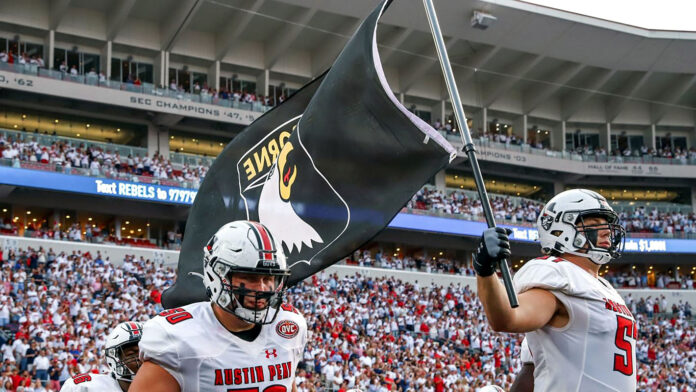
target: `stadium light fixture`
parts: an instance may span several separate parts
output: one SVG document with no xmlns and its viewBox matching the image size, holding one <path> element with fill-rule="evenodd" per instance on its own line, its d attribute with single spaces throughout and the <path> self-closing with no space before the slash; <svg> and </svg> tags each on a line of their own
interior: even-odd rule
<svg viewBox="0 0 696 392">
<path fill-rule="evenodd" d="M 58 121 L 60 120 L 56 119 L 54 121 L 56 124 L 60 122 Z"/>
<path fill-rule="evenodd" d="M 120 132 L 122 130 L 119 128 L 117 128 L 117 132 Z"/>
<path fill-rule="evenodd" d="M 15 124 L 13 126 L 15 129 L 19 127 L 17 126 L 19 125 Z"/>
<path fill-rule="evenodd" d="M 26 213 L 27 215 L 31 215 L 31 211 L 28 210 Z"/>
<path fill-rule="evenodd" d="M 76 136 L 79 137 L 81 136 L 80 133 L 77 133 Z"/>
<path fill-rule="evenodd" d="M 22 114 L 22 119 L 26 119 L 27 117 L 27 115 L 26 114 Z"/>
<path fill-rule="evenodd" d="M 93 220 L 91 216 L 90 218 L 89 216 L 88 221 L 92 221 Z"/>
<path fill-rule="evenodd" d="M 86 128 L 90 128 L 90 124 L 86 124 Z"/>
<path fill-rule="evenodd" d="M 131 222 L 127 221 L 125 223 L 126 225 L 130 225 L 128 224 Z"/>
<path fill-rule="evenodd" d="M 7 209 L 5 208 L 4 207 L 3 212 L 7 212 Z"/>
</svg>

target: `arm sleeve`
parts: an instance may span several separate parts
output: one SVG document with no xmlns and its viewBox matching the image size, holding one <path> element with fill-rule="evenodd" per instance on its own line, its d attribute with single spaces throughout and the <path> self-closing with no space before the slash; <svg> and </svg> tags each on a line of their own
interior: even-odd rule
<svg viewBox="0 0 696 392">
<path fill-rule="evenodd" d="M 160 324 L 158 316 L 146 322 L 143 328 L 143 336 L 139 343 L 140 360 L 145 361 L 150 361 L 160 366 L 173 376 L 181 388 L 183 388 L 183 382 L 184 378 L 180 364 L 179 356 L 175 339 L 172 339 L 166 329 Z"/>
<path fill-rule="evenodd" d="M 526 338 L 522 340 L 520 352 L 520 357 L 522 364 L 530 363 L 534 364 L 533 357 L 533 356 L 530 349 L 529 348 L 528 343 Z"/>
<path fill-rule="evenodd" d="M 303 361 L 304 357 L 304 352 L 308 339 L 308 332 L 306 320 L 303 316 L 299 316 L 301 317 L 300 330 L 300 344 L 296 351 L 295 355 L 296 355 L 298 362 Z"/>
<path fill-rule="evenodd" d="M 539 288 L 548 290 L 565 292 L 569 290 L 570 283 L 568 279 L 559 267 L 551 261 L 537 260 L 533 260 L 519 270 L 513 280 L 513 285 L 517 293 L 520 294 L 533 288 Z"/>
<path fill-rule="evenodd" d="M 72 378 L 68 378 L 64 383 L 60 390 L 60 392 L 81 392 L 81 389 L 76 385 L 74 383 Z"/>
</svg>

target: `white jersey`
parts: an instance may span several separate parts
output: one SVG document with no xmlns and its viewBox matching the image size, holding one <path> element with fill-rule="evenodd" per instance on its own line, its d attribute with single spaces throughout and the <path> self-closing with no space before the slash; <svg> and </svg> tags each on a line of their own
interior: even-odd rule
<svg viewBox="0 0 696 392">
<path fill-rule="evenodd" d="M 529 363 L 533 364 L 534 363 L 533 356 L 530 351 L 528 343 L 526 338 L 524 338 L 521 344 L 520 353 L 520 360 L 522 364 L 526 364 Z"/>
<path fill-rule="evenodd" d="M 544 391 L 585 391 L 590 392 L 613 391 L 636 391 L 636 352 L 637 324 L 621 296 L 605 279 L 594 277 L 585 270 L 562 258 L 548 256 L 528 261 L 515 275 L 513 283 L 517 294 L 533 288 L 547 289 L 558 298 L 568 311 L 569 319 L 567 326 L 559 328 L 548 326 L 526 334 L 534 365 L 535 390 Z"/>
<path fill-rule="evenodd" d="M 60 391 L 64 392 L 123 392 L 117 380 L 110 375 L 102 374 L 85 373 L 76 375 L 65 381 Z"/>
<path fill-rule="evenodd" d="M 263 391 L 270 386 L 274 386 L 273 392 L 290 391 L 295 377 L 295 370 L 302 357 L 307 338 L 307 326 L 304 318 L 293 306 L 282 305 L 274 322 L 263 326 L 255 340 L 251 342 L 245 341 L 227 330 L 217 319 L 209 302 L 199 302 L 179 308 L 167 310 L 145 323 L 142 338 L 139 345 L 141 359 L 152 361 L 161 366 L 175 378 L 182 391 L 189 392 L 243 390 Z"/>
</svg>

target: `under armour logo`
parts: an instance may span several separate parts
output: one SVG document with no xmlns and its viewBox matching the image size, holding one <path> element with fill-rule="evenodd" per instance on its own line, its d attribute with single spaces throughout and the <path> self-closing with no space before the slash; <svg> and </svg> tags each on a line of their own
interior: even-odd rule
<svg viewBox="0 0 696 392">
<path fill-rule="evenodd" d="M 277 351 L 274 347 L 273 349 L 267 349 L 265 350 L 266 356 L 267 359 L 271 357 L 272 355 L 275 359 L 278 355 L 277 356 Z"/>
</svg>

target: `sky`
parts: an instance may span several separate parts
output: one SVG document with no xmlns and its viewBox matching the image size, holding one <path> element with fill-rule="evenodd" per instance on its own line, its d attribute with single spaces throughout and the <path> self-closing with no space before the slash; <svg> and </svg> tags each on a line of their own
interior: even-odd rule
<svg viewBox="0 0 696 392">
<path fill-rule="evenodd" d="M 526 2 L 559 9 L 602 19 L 610 20 L 647 29 L 658 30 L 696 31 L 696 1 L 691 0 L 569 0 L 523 0 Z"/>
</svg>

